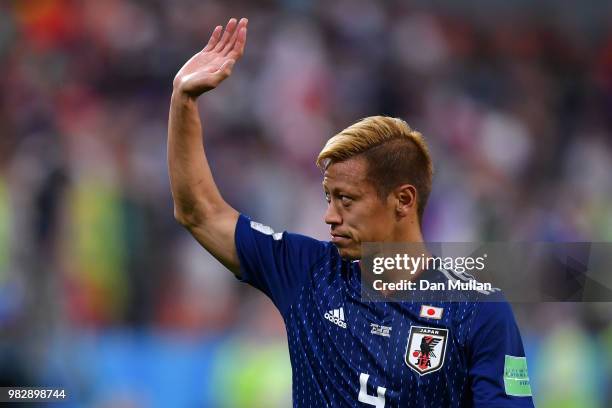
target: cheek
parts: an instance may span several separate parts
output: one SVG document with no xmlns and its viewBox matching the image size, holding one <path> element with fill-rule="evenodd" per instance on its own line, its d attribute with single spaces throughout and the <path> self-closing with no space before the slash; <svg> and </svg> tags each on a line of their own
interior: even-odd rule
<svg viewBox="0 0 612 408">
<path fill-rule="evenodd" d="M 356 224 L 356 228 L 359 240 L 363 242 L 368 241 L 380 241 L 385 239 L 392 228 L 394 220 L 392 211 L 390 211 L 382 205 L 373 205 L 357 217 L 355 217 Z"/>
<path fill-rule="evenodd" d="M 371 237 L 376 235 L 376 230 L 378 227 L 376 217 L 373 217 L 372 214 L 364 211 L 364 212 L 356 213 L 352 214 L 353 216 L 345 220 L 350 229 L 353 240 L 360 242 L 363 241 L 368 241 Z"/>
<path fill-rule="evenodd" d="M 385 224 L 379 220 L 371 220 L 366 227 L 362 232 L 362 241 L 368 241 L 372 242 L 381 241 L 385 235 L 384 231 L 386 231 Z"/>
</svg>

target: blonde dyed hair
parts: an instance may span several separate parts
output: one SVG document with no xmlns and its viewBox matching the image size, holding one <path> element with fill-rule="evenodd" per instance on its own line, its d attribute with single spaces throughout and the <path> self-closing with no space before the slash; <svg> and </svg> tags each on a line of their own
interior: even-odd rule
<svg viewBox="0 0 612 408">
<path fill-rule="evenodd" d="M 356 156 L 363 155 L 368 163 L 368 178 L 374 185 L 383 200 L 396 187 L 405 183 L 412 184 L 417 190 L 417 210 L 420 222 L 431 190 L 431 182 L 433 174 L 433 167 L 429 150 L 421 133 L 413 129 L 402 119 L 384 116 L 367 117 L 348 127 L 329 139 L 317 157 L 316 165 L 325 170 L 332 163 L 344 161 Z"/>
</svg>

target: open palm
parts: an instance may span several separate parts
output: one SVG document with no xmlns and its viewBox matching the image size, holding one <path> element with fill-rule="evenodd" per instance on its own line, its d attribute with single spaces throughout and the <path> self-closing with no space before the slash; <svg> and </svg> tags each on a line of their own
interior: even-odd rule
<svg viewBox="0 0 612 408">
<path fill-rule="evenodd" d="M 225 79 L 230 76 L 234 64 L 243 54 L 245 46 L 248 20 L 244 17 L 238 22 L 232 17 L 226 26 L 224 32 L 222 26 L 216 26 L 205 48 L 196 54 L 184 64 L 175 77 L 173 84 L 175 89 L 192 97 L 197 97 L 203 93 L 215 88 Z"/>
</svg>

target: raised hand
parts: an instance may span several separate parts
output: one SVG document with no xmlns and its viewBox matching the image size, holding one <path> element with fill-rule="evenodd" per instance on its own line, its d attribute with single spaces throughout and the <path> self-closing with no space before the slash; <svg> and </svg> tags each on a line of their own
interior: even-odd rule
<svg viewBox="0 0 612 408">
<path fill-rule="evenodd" d="M 215 88 L 224 80 L 231 75 L 232 69 L 235 63 L 243 54 L 246 42 L 248 19 L 242 18 L 238 23 L 235 18 L 231 18 L 223 31 L 223 26 L 216 26 L 206 46 L 186 62 L 178 72 L 173 82 L 174 90 L 195 98 L 203 93 Z"/>
</svg>

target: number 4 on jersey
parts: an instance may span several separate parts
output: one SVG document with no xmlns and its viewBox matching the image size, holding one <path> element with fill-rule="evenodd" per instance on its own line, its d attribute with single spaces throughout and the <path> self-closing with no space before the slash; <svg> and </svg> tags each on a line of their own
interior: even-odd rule
<svg viewBox="0 0 612 408">
<path fill-rule="evenodd" d="M 360 384 L 360 390 L 358 396 L 358 401 L 371 405 L 377 408 L 384 408 L 385 404 L 385 398 L 386 388 L 378 386 L 377 389 L 377 396 L 372 396 L 367 393 L 367 383 L 369 378 L 369 374 L 361 373 L 359 378 Z"/>
</svg>

